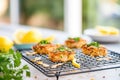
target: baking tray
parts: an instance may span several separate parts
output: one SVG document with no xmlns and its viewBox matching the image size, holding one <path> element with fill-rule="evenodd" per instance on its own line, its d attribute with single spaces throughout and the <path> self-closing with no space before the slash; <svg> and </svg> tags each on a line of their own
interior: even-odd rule
<svg viewBox="0 0 120 80">
<path fill-rule="evenodd" d="M 23 50 L 18 50 L 22 53 L 23 59 L 33 66 L 44 74 L 49 77 L 61 76 L 73 74 L 82 73 L 97 71 L 103 70 L 116 68 L 120 68 L 120 54 L 112 51 L 108 50 L 108 58 L 111 58 L 108 60 L 97 60 L 101 58 L 102 57 L 98 57 L 94 58 L 87 55 L 85 55 L 80 51 L 82 50 L 75 50 L 76 54 L 76 57 L 75 55 L 77 63 L 78 63 L 82 66 L 80 68 L 76 68 L 73 66 L 72 66 L 71 62 L 64 63 L 64 64 L 56 68 L 52 68 L 48 67 L 48 68 L 41 66 L 43 65 L 38 65 L 38 64 L 31 61 L 31 59 L 34 59 L 36 57 L 41 57 L 41 58 L 43 62 L 52 66 L 52 65 L 59 64 L 57 63 L 51 62 L 46 55 L 35 54 L 34 56 L 29 56 L 25 53 L 28 52 L 34 52 L 30 49 L 21 49 Z"/>
</svg>

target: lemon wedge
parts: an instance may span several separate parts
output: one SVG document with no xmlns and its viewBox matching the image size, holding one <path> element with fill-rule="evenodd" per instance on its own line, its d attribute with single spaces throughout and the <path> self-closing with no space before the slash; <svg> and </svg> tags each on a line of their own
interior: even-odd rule
<svg viewBox="0 0 120 80">
<path fill-rule="evenodd" d="M 55 40 L 55 36 L 53 35 L 50 36 L 44 39 L 47 40 L 49 42 L 53 42 Z"/>
<path fill-rule="evenodd" d="M 11 49 L 13 45 L 13 42 L 9 39 L 6 37 L 0 36 L 0 51 L 5 51 L 5 52 L 9 51 L 10 47 Z"/>
<path fill-rule="evenodd" d="M 97 26 L 96 28 L 98 32 L 102 35 L 119 35 L 120 32 L 117 28 L 108 26 L 104 27 L 105 26 Z"/>
<path fill-rule="evenodd" d="M 20 30 L 16 30 L 16 32 L 14 34 L 14 39 L 15 43 L 20 44 L 21 44 L 21 41 L 25 33 L 26 32 L 22 29 L 18 29 Z"/>
<path fill-rule="evenodd" d="M 75 58 L 74 60 L 73 58 L 72 63 L 72 65 L 77 68 L 80 68 L 80 64 L 77 63 Z"/>
<path fill-rule="evenodd" d="M 17 30 L 14 36 L 15 36 L 14 40 L 16 44 L 22 44 L 25 43 L 23 44 L 32 43 L 36 43 L 40 41 L 41 39 L 42 41 L 42 36 L 40 32 L 38 30 L 34 29 L 31 29 L 27 31 L 23 30 Z"/>
<path fill-rule="evenodd" d="M 36 30 L 30 30 L 24 34 L 21 40 L 22 43 L 35 43 L 39 42 L 42 38 L 40 33 Z"/>
</svg>

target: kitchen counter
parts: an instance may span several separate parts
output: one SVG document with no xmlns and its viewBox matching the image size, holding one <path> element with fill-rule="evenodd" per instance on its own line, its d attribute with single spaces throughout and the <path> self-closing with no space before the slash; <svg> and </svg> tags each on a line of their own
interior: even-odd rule
<svg viewBox="0 0 120 80">
<path fill-rule="evenodd" d="M 113 69 L 105 70 L 93 72 L 83 73 L 71 75 L 63 76 L 60 77 L 59 80 L 120 80 L 120 68 L 117 68 Z M 24 77 L 24 80 L 56 80 L 56 78 L 54 77 L 48 77 L 43 74 L 35 68 L 25 61 L 23 59 L 22 62 L 23 65 L 26 64 L 29 66 L 31 74 L 31 77 L 29 78 Z M 6 25 L 8 26 L 3 27 L 5 26 L 0 26 L 0 35 L 8 36 L 9 38 L 13 39 L 13 36 L 12 35 L 15 30 L 19 28 L 23 28 L 27 29 L 30 27 L 21 26 L 23 27 L 19 26 L 21 27 L 15 27 L 15 24 L 14 26 L 12 25 L 10 26 Z M 49 35 L 53 34 L 58 38 L 55 38 L 59 41 L 60 41 L 61 44 L 63 40 L 64 42 L 64 38 L 65 40 L 67 35 L 68 36 L 66 33 L 59 31 L 52 30 L 46 29 L 40 29 L 41 33 L 45 35 L 43 36 L 47 36 L 48 33 Z M 114 44 L 110 43 L 112 44 L 102 44 L 104 45 L 110 50 L 112 50 L 116 52 L 119 52 L 120 54 L 120 48 L 119 50 L 120 46 L 120 43 L 112 43 Z M 59 37 L 60 36 L 62 37 Z"/>
</svg>

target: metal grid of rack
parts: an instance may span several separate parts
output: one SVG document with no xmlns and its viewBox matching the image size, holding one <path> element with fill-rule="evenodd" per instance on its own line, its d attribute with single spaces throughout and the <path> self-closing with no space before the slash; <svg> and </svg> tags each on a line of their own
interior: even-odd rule
<svg viewBox="0 0 120 80">
<path fill-rule="evenodd" d="M 51 62 L 46 55 L 35 54 L 34 56 L 32 55 L 33 56 L 29 56 L 25 53 L 28 52 L 34 52 L 30 49 L 26 49 L 28 50 L 20 50 L 21 54 L 22 52 L 23 59 L 27 61 L 30 64 L 36 68 L 44 74 L 49 77 L 53 77 L 57 75 L 61 76 L 66 75 L 81 73 L 90 72 L 96 71 L 109 69 L 116 68 L 120 68 L 120 54 L 117 53 L 112 51 L 108 50 L 108 54 L 107 57 L 111 59 L 107 60 L 104 59 L 102 60 L 97 60 L 104 57 L 98 57 L 94 58 L 87 55 L 85 55 L 79 50 L 75 50 L 76 52 L 76 57 L 75 55 L 76 61 L 76 62 L 80 64 L 81 66 L 81 68 L 76 68 L 73 66 L 72 66 L 71 62 L 64 63 L 63 65 L 56 67 L 58 68 L 45 67 L 36 63 L 31 61 L 31 59 L 34 59 L 36 57 L 40 57 L 43 62 L 51 66 L 57 64 L 59 63 L 57 63 Z"/>
</svg>

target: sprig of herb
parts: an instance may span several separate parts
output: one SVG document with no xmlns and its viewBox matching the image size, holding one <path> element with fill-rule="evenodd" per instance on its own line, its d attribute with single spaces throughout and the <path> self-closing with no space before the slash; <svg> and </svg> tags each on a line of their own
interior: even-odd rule
<svg viewBox="0 0 120 80">
<path fill-rule="evenodd" d="M 78 37 L 74 37 L 76 38 L 73 38 L 76 42 L 80 40 L 80 38 Z"/>
<path fill-rule="evenodd" d="M 21 63 L 21 59 L 22 57 L 20 53 L 18 52 L 13 51 L 15 50 L 10 49 L 9 52 L 5 53 L 6 52 L 0 52 L 0 80 L 23 80 L 23 74 L 26 73 L 26 76 L 29 77 L 30 77 L 30 74 L 29 67 L 26 65 L 20 67 Z"/>
<path fill-rule="evenodd" d="M 97 42 L 90 42 L 92 43 L 88 44 L 88 46 L 92 46 L 99 47 L 100 44 Z"/>
<path fill-rule="evenodd" d="M 72 38 L 70 37 L 67 39 L 72 39 L 77 42 L 80 40 L 80 37 L 76 37 Z"/>
<path fill-rule="evenodd" d="M 42 40 L 38 43 L 41 44 L 49 44 L 51 43 L 46 40 Z"/>
<path fill-rule="evenodd" d="M 62 47 L 60 47 L 56 49 L 62 52 L 63 51 L 71 51 L 73 50 L 65 46 L 60 46 Z"/>
</svg>

